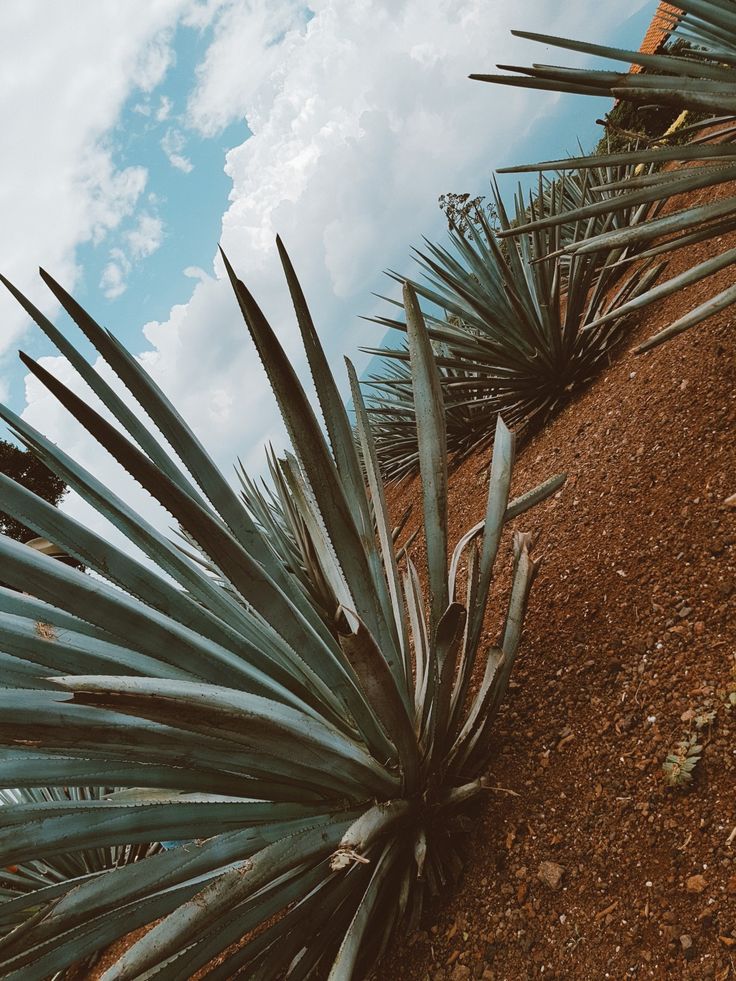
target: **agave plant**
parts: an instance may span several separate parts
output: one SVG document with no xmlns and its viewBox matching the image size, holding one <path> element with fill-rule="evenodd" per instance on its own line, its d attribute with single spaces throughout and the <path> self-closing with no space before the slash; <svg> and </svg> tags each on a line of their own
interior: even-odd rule
<svg viewBox="0 0 736 981">
<path fill-rule="evenodd" d="M 646 262 L 620 283 L 622 250 L 611 251 L 601 260 L 599 253 L 564 255 L 569 243 L 589 241 L 606 228 L 643 221 L 647 209 L 612 209 L 604 219 L 540 228 L 501 243 L 482 213 L 465 233 L 451 232 L 451 249 L 428 243 L 426 252 L 415 252 L 424 277 L 411 285 L 426 304 L 425 316 L 441 376 L 447 420 L 448 449 L 459 457 L 492 438 L 496 419 L 500 413 L 509 424 L 525 429 L 544 419 L 603 366 L 628 326 L 623 310 L 654 282 L 662 266 Z M 417 470 L 418 460 L 408 348 L 367 349 L 384 357 L 384 367 L 366 381 L 374 390 L 370 402 L 380 459 L 387 478 L 395 479 Z M 528 215 L 557 215 L 571 201 L 585 200 L 593 189 L 603 190 L 616 174 L 599 170 L 595 176 L 543 183 L 527 203 L 520 189 L 515 201 L 515 217 L 512 222 L 495 187 L 495 203 L 501 234 L 526 221 Z M 382 326 L 407 331 L 403 318 L 373 317 Z M 439 307 L 444 316 L 431 313 Z"/>
<path fill-rule="evenodd" d="M 631 312 L 718 272 L 736 261 L 736 249 L 724 248 L 721 237 L 736 229 L 736 199 L 728 187 L 736 177 L 736 147 L 732 141 L 736 118 L 736 8 L 731 0 L 677 0 L 683 13 L 672 35 L 688 43 L 686 50 L 675 53 L 649 54 L 521 31 L 512 33 L 544 44 L 640 66 L 644 71 L 636 73 L 536 65 L 530 68 L 499 65 L 499 69 L 517 74 L 474 74 L 470 78 L 508 85 L 581 94 L 606 95 L 635 102 L 693 110 L 709 116 L 690 129 L 690 144 L 642 146 L 628 152 L 566 159 L 508 168 L 500 172 L 519 172 L 614 166 L 627 162 L 658 169 L 648 174 L 639 174 L 610 187 L 617 195 L 558 214 L 543 216 L 501 233 L 513 236 L 551 228 L 561 222 L 586 221 L 608 215 L 612 209 L 664 201 L 697 190 L 708 194 L 630 229 L 608 229 L 586 241 L 565 244 L 565 254 L 580 256 L 613 249 L 638 247 L 640 256 L 653 257 L 703 240 L 713 243 L 713 256 L 632 299 L 621 312 Z M 636 349 L 645 351 L 693 326 L 735 301 L 736 287 L 732 285 L 692 309 Z M 587 328 L 594 331 L 611 321 L 611 314 L 603 314 Z M 685 131 L 678 130 L 678 142 Z"/>
<path fill-rule="evenodd" d="M 0 621 L 0 787 L 69 789 L 70 794 L 35 793 L 2 806 L 0 866 L 55 861 L 70 855 L 162 841 L 179 844 L 125 865 L 80 871 L 73 861 L 53 885 L 41 876 L 16 895 L 0 894 L 0 969 L 6 978 L 43 979 L 91 956 L 131 931 L 150 925 L 138 939 L 122 945 L 103 978 L 185 979 L 206 966 L 210 978 L 229 978 L 244 968 L 252 978 L 351 978 L 364 974 L 400 927 L 417 923 L 426 892 L 439 893 L 461 868 L 457 818 L 482 791 L 494 749 L 490 734 L 516 655 L 535 569 L 528 535 L 515 533 L 511 592 L 496 644 L 485 644 L 482 633 L 503 525 L 561 486 L 560 476 L 509 503 L 514 439 L 502 421 L 498 422 L 485 519 L 447 552 L 447 468 L 442 399 L 429 340 L 414 292 L 405 292 L 422 481 L 427 589 L 406 550 L 398 560 L 375 450 L 354 370 L 348 365 L 362 459 L 293 269 L 279 241 L 279 250 L 322 410 L 326 436 L 272 329 L 250 293 L 224 261 L 244 318 L 268 376 L 293 445 L 293 467 L 309 496 L 292 498 L 339 605 L 329 618 L 262 523 L 257 522 L 177 412 L 136 360 L 47 274 L 41 275 L 64 308 L 150 418 L 146 425 L 54 326 L 6 280 L 6 285 L 96 393 L 116 425 L 24 354 L 23 363 L 142 486 L 167 509 L 206 561 L 196 561 L 133 511 L 122 499 L 6 407 L 0 413 L 17 437 L 147 556 L 145 564 L 1 475 L 0 505 L 95 573 L 88 576 L 2 537 L 3 578 L 24 594 Z M 123 788 L 111 797 L 72 791 L 102 784 Z"/>
<path fill-rule="evenodd" d="M 290 452 L 280 459 L 270 448 L 266 453 L 271 484 L 262 479 L 257 482 L 245 472 L 240 461 L 237 470 L 241 486 L 241 497 L 249 513 L 287 568 L 297 576 L 312 601 L 321 610 L 328 623 L 333 621 L 340 605 L 338 593 L 331 583 L 330 568 L 322 558 L 330 553 L 314 499 L 295 457 Z M 408 506 L 392 531 L 392 540 L 396 542 L 413 510 Z M 399 555 L 408 547 L 416 536 L 416 531 L 403 545 Z"/>
<path fill-rule="evenodd" d="M 387 480 L 395 481 L 417 472 L 419 465 L 418 445 L 414 413 L 412 377 L 408 347 L 379 350 L 386 355 L 378 368 L 364 378 L 362 385 L 368 390 L 367 401 L 373 435 L 382 472 Z M 445 408 L 445 422 L 448 451 L 459 459 L 469 453 L 493 431 L 498 412 L 486 398 L 453 399 L 453 386 L 472 382 L 476 374 L 458 367 L 447 367 L 447 358 L 442 346 L 435 343 L 433 347 Z"/>
<path fill-rule="evenodd" d="M 38 859 L 31 858 L 17 864 L 9 864 L 0 871 L 0 936 L 16 928 L 26 920 L 33 907 L 27 898 L 32 894 L 42 894 L 47 902 L 68 890 L 70 881 L 82 882 L 104 871 L 135 862 L 160 850 L 160 844 L 143 842 L 80 850 Z M 39 804 L 66 807 L 72 802 L 89 801 L 101 802 L 119 799 L 119 792 L 116 788 L 104 786 L 60 787 L 53 786 L 40 788 L 0 789 L 0 805 L 3 817 L 24 808 L 28 810 Z M 105 775 L 101 767 L 97 778 L 104 781 Z"/>
</svg>

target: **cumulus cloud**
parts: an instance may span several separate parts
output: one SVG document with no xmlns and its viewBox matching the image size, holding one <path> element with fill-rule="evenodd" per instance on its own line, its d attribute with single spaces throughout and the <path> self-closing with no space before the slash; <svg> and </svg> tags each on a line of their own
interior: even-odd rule
<svg viewBox="0 0 736 981">
<path fill-rule="evenodd" d="M 121 234 L 120 239 L 121 245 L 110 249 L 108 262 L 104 268 L 99 285 L 107 299 L 115 299 L 123 294 L 127 288 L 127 278 L 136 263 L 154 253 L 161 246 L 164 236 L 164 225 L 161 218 L 144 211 L 139 215 L 135 226 Z"/>
<path fill-rule="evenodd" d="M 516 25 L 554 33 L 604 37 L 612 25 L 642 6 L 642 0 L 624 0 L 615 9 L 579 0 L 562 5 L 520 0 L 512 6 L 497 0 L 385 0 L 346 3 L 341 0 L 314 0 L 310 14 L 292 0 L 212 0 L 187 9 L 188 23 L 214 22 L 214 38 L 200 65 L 188 107 L 187 124 L 204 136 L 217 134 L 232 120 L 246 119 L 252 136 L 227 154 L 225 168 L 232 181 L 230 203 L 222 221 L 222 242 L 233 264 L 254 291 L 299 370 L 306 373 L 273 241 L 279 231 L 289 248 L 337 375 L 342 376 L 339 354 L 378 342 L 381 333 L 356 318 L 371 311 L 370 290 L 386 288 L 379 272 L 387 266 L 409 269 L 408 252 L 422 234 L 441 235 L 443 222 L 436 206 L 439 193 L 480 189 L 503 153 L 519 153 L 529 130 L 540 117 L 554 111 L 556 97 L 469 82 L 466 75 L 515 58 L 517 50 L 507 31 Z M 211 275 L 197 270 L 193 289 L 163 322 L 146 323 L 140 358 L 227 470 L 238 454 L 252 471 L 262 467 L 264 441 L 280 439 L 280 425 L 258 361 L 250 345 L 219 260 L 215 257 Z M 29 387 L 27 414 L 64 446 L 73 445 L 94 472 L 108 473 L 107 465 L 38 389 Z"/>
<path fill-rule="evenodd" d="M 166 96 L 161 96 L 158 107 L 155 112 L 155 117 L 158 122 L 161 122 L 169 118 L 172 107 L 172 100 Z"/>
<path fill-rule="evenodd" d="M 38 288 L 36 270 L 40 261 L 66 285 L 73 285 L 81 273 L 74 254 L 79 243 L 101 240 L 135 210 L 146 182 L 146 169 L 136 166 L 118 169 L 106 138 L 129 94 L 137 89 L 150 90 L 159 82 L 172 60 L 170 27 L 190 5 L 188 0 L 131 0 L 123 5 L 113 0 L 78 0 L 72 19 L 65 4 L 50 4 L 40 0 L 8 0 L 3 5 L 2 47 L 3 84 L 0 90 L 0 117 L 3 127 L 2 181 L 0 185 L 1 232 L 0 237 L 0 268 L 49 313 L 53 308 L 44 290 Z M 0 355 L 6 352 L 28 323 L 18 306 L 5 295 L 0 295 Z"/>
<path fill-rule="evenodd" d="M 295 0 L 238 0 L 218 4 L 216 8 L 215 35 L 198 70 L 198 84 L 191 98 L 189 108 L 190 122 L 206 135 L 212 135 L 234 120 L 244 118 L 249 122 L 255 94 L 261 90 L 274 72 L 281 74 L 286 67 L 284 60 L 294 37 L 303 31 L 310 14 L 306 5 Z"/>
<path fill-rule="evenodd" d="M 127 256 L 120 248 L 110 249 L 110 258 L 103 271 L 99 285 L 107 299 L 115 299 L 124 293 L 127 287 L 126 278 L 130 271 L 131 264 Z"/>
<path fill-rule="evenodd" d="M 387 266 L 409 269 L 408 250 L 424 234 L 441 234 L 442 222 L 435 202 L 442 191 L 482 188 L 503 147 L 508 152 L 521 145 L 537 118 L 554 110 L 556 97 L 469 82 L 467 72 L 487 69 L 497 61 L 513 59 L 516 48 L 508 29 L 521 25 L 563 34 L 582 33 L 595 15 L 594 35 L 601 36 L 612 23 L 641 6 L 641 0 L 631 0 L 613 13 L 580 0 L 561 6 L 526 0 L 513 5 L 485 0 L 457 0 L 345 3 L 323 0 L 312 3 L 312 18 L 288 0 L 278 4 L 255 1 L 220 5 L 213 41 L 199 69 L 196 87 L 189 101 L 189 123 L 209 135 L 236 119 L 246 119 L 253 136 L 227 154 L 226 170 L 233 182 L 230 205 L 223 218 L 222 242 L 230 258 L 262 302 L 297 366 L 304 366 L 273 242 L 278 231 L 291 252 L 338 376 L 343 376 L 340 354 L 380 340 L 380 333 L 356 318 L 372 310 L 371 289 L 386 288 L 380 273 Z M 261 467 L 263 442 L 279 437 L 280 429 L 266 384 L 244 336 L 242 324 L 216 261 L 214 280 L 198 284 L 189 303 L 176 308 L 168 322 L 147 327 L 147 336 L 154 346 L 145 359 L 150 369 L 212 443 L 223 464 L 244 453 L 253 469 Z M 195 370 L 207 383 L 192 383 Z M 231 400 L 214 393 L 231 392 Z"/>
<path fill-rule="evenodd" d="M 131 257 L 136 260 L 152 255 L 161 245 L 163 241 L 164 231 L 163 220 L 159 217 L 144 212 L 139 217 L 136 227 L 125 234 L 125 238 Z"/>
<path fill-rule="evenodd" d="M 190 173 L 194 167 L 191 162 L 182 152 L 186 145 L 186 138 L 182 132 L 174 127 L 167 130 L 161 141 L 160 145 L 171 165 L 185 173 Z"/>
</svg>

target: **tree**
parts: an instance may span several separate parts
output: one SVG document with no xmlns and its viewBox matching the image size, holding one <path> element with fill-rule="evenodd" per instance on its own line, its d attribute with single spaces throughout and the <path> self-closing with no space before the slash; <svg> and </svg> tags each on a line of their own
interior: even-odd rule
<svg viewBox="0 0 736 981">
<path fill-rule="evenodd" d="M 66 483 L 49 470 L 44 464 L 30 453 L 7 441 L 0 440 L 0 471 L 33 492 L 44 500 L 57 506 L 68 489 Z M 37 532 L 27 527 L 5 512 L 0 510 L 0 533 L 22 542 L 26 542 L 36 536 Z"/>
</svg>

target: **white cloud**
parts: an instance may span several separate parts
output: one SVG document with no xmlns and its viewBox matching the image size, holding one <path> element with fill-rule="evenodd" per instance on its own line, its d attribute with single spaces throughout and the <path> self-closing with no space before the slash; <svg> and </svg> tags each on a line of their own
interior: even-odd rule
<svg viewBox="0 0 736 981">
<path fill-rule="evenodd" d="M 208 273 L 200 267 L 196 266 L 188 266 L 182 271 L 187 278 L 198 280 L 207 280 L 209 277 Z"/>
<path fill-rule="evenodd" d="M 169 67 L 175 62 L 175 54 L 171 46 L 171 30 L 167 26 L 140 50 L 131 77 L 134 84 L 145 92 L 150 92 L 160 83 Z M 172 2 L 170 6 L 172 10 L 177 12 L 177 5 Z"/>
<path fill-rule="evenodd" d="M 107 299 L 115 299 L 124 293 L 127 288 L 126 278 L 131 268 L 131 262 L 120 248 L 110 249 L 110 260 L 104 268 L 99 285 Z"/>
<path fill-rule="evenodd" d="M 148 212 L 142 212 L 138 217 L 136 225 L 119 236 L 120 245 L 110 249 L 108 262 L 104 268 L 99 285 L 107 299 L 115 299 L 123 294 L 127 288 L 127 278 L 135 264 L 148 257 L 160 248 L 164 238 L 164 225 L 161 218 Z M 149 195 L 149 202 L 155 196 Z"/>
<path fill-rule="evenodd" d="M 170 30 L 177 17 L 189 7 L 189 0 L 81 0 L 74 3 L 74 17 L 70 17 L 68 5 L 35 0 L 6 0 L 2 8 L 0 114 L 3 134 L 2 177 L 0 184 L 0 269 L 48 312 L 55 308 L 39 285 L 36 272 L 39 261 L 67 286 L 73 286 L 80 274 L 75 255 L 76 246 L 86 241 L 100 241 L 135 209 L 146 181 L 145 168 L 133 166 L 118 170 L 106 138 L 129 94 L 137 88 L 149 90 L 157 84 L 171 61 Z M 15 302 L 0 294 L 0 354 L 4 353 L 26 328 L 27 320 Z"/>
<path fill-rule="evenodd" d="M 296 0 L 246 0 L 239 2 L 218 3 L 218 18 L 215 22 L 215 36 L 198 71 L 199 83 L 190 101 L 189 110 L 190 121 L 204 134 L 211 135 L 235 119 L 246 118 L 249 124 L 253 95 L 265 85 L 273 72 L 288 71 L 287 59 L 292 39 L 303 31 L 307 18 L 306 6 Z M 343 5 L 357 8 L 365 4 L 357 2 Z"/>
<path fill-rule="evenodd" d="M 423 234 L 441 234 L 443 223 L 435 202 L 442 191 L 482 188 L 493 167 L 524 140 L 536 120 L 553 109 L 557 97 L 470 82 L 468 72 L 488 70 L 497 62 L 529 57 L 528 43 L 509 38 L 511 26 L 533 26 L 535 30 L 600 36 L 643 3 L 633 0 L 608 12 L 581 0 L 561 6 L 526 0 L 513 5 L 485 0 L 458 0 L 345 3 L 323 0 L 311 4 L 315 16 L 307 22 L 296 4 L 255 2 L 223 4 L 189 104 L 189 121 L 206 135 L 236 119 L 246 117 L 253 136 L 227 154 L 226 170 L 233 182 L 230 206 L 223 218 L 222 242 L 231 260 L 257 296 L 297 365 L 304 364 L 273 242 L 278 231 L 289 248 L 339 378 L 343 377 L 340 354 L 379 341 L 381 331 L 358 321 L 357 315 L 372 311 L 371 289 L 387 287 L 379 273 L 387 266 L 409 269 L 408 252 Z M 281 432 L 271 397 L 247 340 L 228 283 L 220 279 L 198 284 L 189 303 L 177 307 L 166 324 L 149 325 L 146 334 L 154 348 L 145 356 L 148 367 L 212 445 L 226 467 L 237 454 L 247 453 L 252 467 L 261 468 L 263 443 Z"/>
<path fill-rule="evenodd" d="M 189 124 L 211 135 L 233 120 L 246 118 L 253 136 L 227 154 L 226 170 L 232 181 L 231 201 L 223 219 L 222 240 L 232 262 L 256 295 L 298 368 L 306 373 L 273 243 L 279 231 L 291 254 L 338 377 L 343 375 L 339 354 L 379 342 L 380 331 L 356 319 L 371 310 L 370 290 L 387 288 L 380 272 L 385 266 L 409 269 L 408 252 L 422 234 L 441 235 L 443 224 L 436 202 L 440 192 L 481 189 L 492 169 L 519 150 L 534 123 L 554 110 L 555 97 L 468 82 L 468 72 L 490 70 L 497 61 L 529 60 L 529 45 L 512 40 L 507 31 L 516 26 L 575 36 L 606 37 L 612 26 L 643 5 L 641 0 L 625 0 L 614 8 L 579 0 L 562 5 L 520 0 L 513 6 L 498 0 L 385 0 L 314 0 L 311 21 L 292 0 L 217 0 L 191 8 L 186 17 L 198 24 L 215 15 L 215 37 L 200 67 L 188 111 Z M 238 454 L 250 470 L 261 469 L 263 441 L 279 438 L 280 427 L 271 397 L 217 258 L 213 275 L 187 270 L 197 281 L 188 300 L 172 308 L 167 321 L 146 323 L 142 361 L 227 470 Z M 97 474 L 110 472 L 102 456 L 76 433 L 46 395 L 29 386 L 27 416 L 63 446 L 72 447 Z"/>
<path fill-rule="evenodd" d="M 172 100 L 166 96 L 161 96 L 158 108 L 155 113 L 156 120 L 160 122 L 169 118 L 172 107 Z"/>
<path fill-rule="evenodd" d="M 136 227 L 124 235 L 132 259 L 137 260 L 151 255 L 162 245 L 164 234 L 164 228 L 162 218 L 144 212 L 140 216 Z"/>
<path fill-rule="evenodd" d="M 169 128 L 160 143 L 162 149 L 173 167 L 180 170 L 185 173 L 189 173 L 193 170 L 193 166 L 190 160 L 181 152 L 186 147 L 186 138 L 182 132 L 175 128 Z"/>
</svg>

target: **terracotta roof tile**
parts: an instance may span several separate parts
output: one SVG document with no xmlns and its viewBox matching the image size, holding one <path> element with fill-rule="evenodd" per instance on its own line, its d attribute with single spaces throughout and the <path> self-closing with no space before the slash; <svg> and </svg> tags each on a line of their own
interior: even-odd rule
<svg viewBox="0 0 736 981">
<path fill-rule="evenodd" d="M 682 14 L 682 10 L 675 5 L 665 2 L 660 2 L 650 25 L 645 35 L 639 50 L 643 53 L 654 54 L 660 51 Z M 641 70 L 639 65 L 631 65 L 631 72 L 637 72 Z"/>
</svg>

